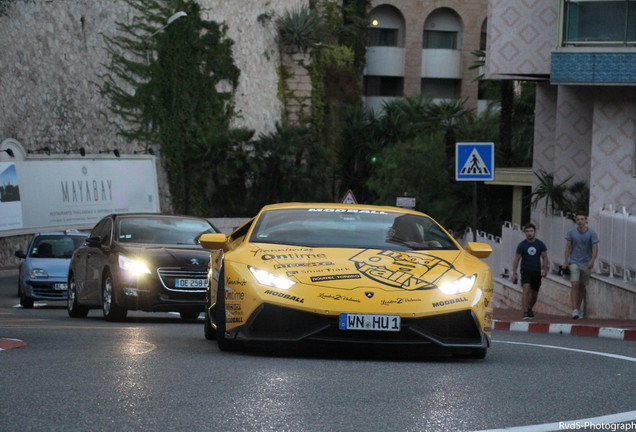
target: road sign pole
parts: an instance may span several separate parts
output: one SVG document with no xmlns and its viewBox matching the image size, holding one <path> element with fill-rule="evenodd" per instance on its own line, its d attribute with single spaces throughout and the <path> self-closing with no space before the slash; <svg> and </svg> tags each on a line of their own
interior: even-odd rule
<svg viewBox="0 0 636 432">
<path fill-rule="evenodd" d="M 472 215 L 473 235 L 473 242 L 476 242 L 477 232 L 477 182 L 473 180 L 473 186 L 472 209 Z"/>
</svg>

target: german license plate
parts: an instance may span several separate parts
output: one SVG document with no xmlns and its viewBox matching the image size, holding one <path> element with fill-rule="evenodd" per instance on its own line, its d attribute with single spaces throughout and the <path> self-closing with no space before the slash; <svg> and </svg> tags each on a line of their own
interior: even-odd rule
<svg viewBox="0 0 636 432">
<path fill-rule="evenodd" d="M 53 286 L 53 290 L 59 291 L 66 290 L 67 290 L 67 283 L 54 283 Z"/>
<path fill-rule="evenodd" d="M 176 288 L 206 288 L 207 284 L 207 280 L 205 279 L 176 279 L 175 284 Z"/>
<path fill-rule="evenodd" d="M 399 315 L 387 315 L 365 314 L 358 314 L 340 313 L 340 323 L 339 328 L 342 330 L 362 330 L 385 331 L 400 331 L 401 320 Z"/>
</svg>

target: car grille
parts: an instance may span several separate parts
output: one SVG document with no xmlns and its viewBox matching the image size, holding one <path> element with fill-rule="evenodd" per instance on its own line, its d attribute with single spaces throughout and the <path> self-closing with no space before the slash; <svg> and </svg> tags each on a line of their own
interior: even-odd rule
<svg viewBox="0 0 636 432">
<path fill-rule="evenodd" d="M 477 321 L 470 310 L 414 319 L 402 319 L 402 329 L 398 332 L 383 332 L 344 330 L 340 330 L 338 324 L 338 317 L 326 316 L 296 310 L 268 304 L 264 304 L 252 315 L 243 331 L 246 337 L 250 339 L 299 341 L 304 339 L 320 341 L 340 341 L 366 343 L 429 344 L 440 346 L 460 346 L 464 345 L 479 346 L 482 340 L 482 335 Z"/>
<path fill-rule="evenodd" d="M 45 298 L 53 300 L 56 299 L 65 300 L 67 297 L 67 290 L 53 290 L 52 285 L 50 284 L 37 284 L 31 283 L 33 293 L 34 297 L 39 298 Z"/>
<path fill-rule="evenodd" d="M 182 292 L 205 292 L 206 288 L 199 288 L 195 287 L 189 288 L 176 287 L 176 279 L 199 279 L 206 280 L 207 276 L 207 271 L 199 271 L 183 269 L 178 267 L 169 267 L 167 268 L 158 268 L 157 271 L 160 279 L 164 287 L 168 290 Z"/>
</svg>

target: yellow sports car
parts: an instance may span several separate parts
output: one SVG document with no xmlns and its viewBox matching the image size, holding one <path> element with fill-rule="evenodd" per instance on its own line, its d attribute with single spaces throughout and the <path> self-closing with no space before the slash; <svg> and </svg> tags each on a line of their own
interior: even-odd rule
<svg viewBox="0 0 636 432">
<path fill-rule="evenodd" d="M 212 251 L 205 311 L 205 337 L 216 340 L 221 350 L 231 350 L 250 342 L 292 342 L 309 341 L 430 346 L 462 356 L 483 359 L 490 344 L 492 313 L 492 279 L 490 267 L 478 258 L 486 258 L 493 251 L 488 244 L 469 242 L 464 250 L 436 221 L 422 213 L 401 208 L 362 205 L 312 203 L 291 203 L 266 206 L 252 219 L 227 236 L 223 234 L 202 234 L 200 244 Z"/>
</svg>

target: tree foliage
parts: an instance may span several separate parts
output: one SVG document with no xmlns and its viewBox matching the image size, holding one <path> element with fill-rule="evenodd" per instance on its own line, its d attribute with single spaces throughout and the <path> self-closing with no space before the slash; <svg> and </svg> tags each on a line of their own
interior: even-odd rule
<svg viewBox="0 0 636 432">
<path fill-rule="evenodd" d="M 129 24 L 118 22 L 118 35 L 105 37 L 111 60 L 101 90 L 111 101 L 110 110 L 125 120 L 119 126 L 120 135 L 145 143 L 160 145 L 163 165 L 168 175 L 174 210 L 178 213 L 207 215 L 209 211 L 207 189 L 210 170 L 224 162 L 231 150 L 230 121 L 234 114 L 233 98 L 240 74 L 232 59 L 233 41 L 226 37 L 226 25 L 201 19 L 200 6 L 194 0 L 124 0 L 140 14 Z M 184 11 L 188 15 L 163 28 L 169 17 L 178 11 Z"/>
</svg>

